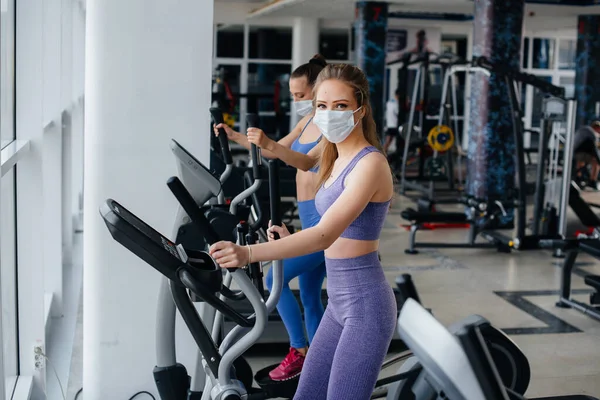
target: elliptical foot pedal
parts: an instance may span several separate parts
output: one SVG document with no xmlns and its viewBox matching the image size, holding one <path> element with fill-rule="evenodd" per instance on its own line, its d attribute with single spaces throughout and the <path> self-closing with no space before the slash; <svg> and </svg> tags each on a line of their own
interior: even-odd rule
<svg viewBox="0 0 600 400">
<path fill-rule="evenodd" d="M 296 392 L 299 383 L 300 375 L 284 381 L 274 381 L 269 377 L 269 372 L 276 368 L 279 364 L 273 364 L 256 372 L 254 378 L 263 391 L 269 396 L 264 398 L 278 398 L 292 399 Z"/>
</svg>

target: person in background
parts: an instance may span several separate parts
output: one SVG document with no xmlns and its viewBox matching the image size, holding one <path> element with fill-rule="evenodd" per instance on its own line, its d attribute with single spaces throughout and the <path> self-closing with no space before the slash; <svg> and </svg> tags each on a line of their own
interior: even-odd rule
<svg viewBox="0 0 600 400">
<path fill-rule="evenodd" d="M 386 155 L 393 140 L 396 139 L 396 143 L 397 151 L 401 150 L 400 149 L 400 137 L 398 129 L 399 98 L 399 89 L 397 89 L 394 94 L 394 97 L 389 99 L 386 105 L 386 130 L 385 134 L 386 138 L 383 148 Z"/>
<path fill-rule="evenodd" d="M 589 177 L 585 185 L 593 190 L 598 190 L 598 176 L 600 172 L 600 152 L 598 148 L 598 137 L 600 134 L 600 121 L 594 121 L 589 125 L 583 126 L 577 130 L 574 138 L 573 147 L 573 152 L 576 169 L 576 176 L 581 177 L 583 168 L 589 168 Z"/>
<path fill-rule="evenodd" d="M 416 35 L 416 40 L 417 44 L 416 45 L 410 52 L 411 53 L 418 54 L 431 53 L 431 51 L 428 47 L 428 41 L 425 30 L 419 30 Z"/>
<path fill-rule="evenodd" d="M 317 126 L 313 124 L 313 87 L 318 75 L 327 64 L 323 57 L 317 53 L 309 62 L 298 67 L 292 74 L 289 82 L 290 92 L 293 98 L 292 109 L 302 117 L 292 132 L 277 142 L 268 138 L 260 128 L 248 128 L 247 135 L 234 131 L 225 124 L 215 125 L 215 134 L 218 135 L 218 128 L 224 128 L 228 138 L 249 150 L 251 142 L 263 148 L 262 155 L 267 158 L 278 159 L 298 169 L 296 180 L 298 211 L 302 229 L 307 229 L 318 224 L 321 218 L 315 207 L 315 200 L 317 172 L 315 166 L 321 146 L 321 134 Z M 287 355 L 279 365 L 269 373 L 270 378 L 275 381 L 285 381 L 298 376 L 301 372 L 309 346 L 316 332 L 324 312 L 321 294 L 322 286 L 325 276 L 324 251 L 317 251 L 312 253 L 290 258 L 284 259 L 284 285 L 277 308 L 290 338 L 290 349 Z M 289 285 L 290 281 L 298 277 L 300 297 L 304 310 L 304 323 L 298 302 Z M 272 268 L 266 276 L 267 288 L 272 289 Z"/>
</svg>

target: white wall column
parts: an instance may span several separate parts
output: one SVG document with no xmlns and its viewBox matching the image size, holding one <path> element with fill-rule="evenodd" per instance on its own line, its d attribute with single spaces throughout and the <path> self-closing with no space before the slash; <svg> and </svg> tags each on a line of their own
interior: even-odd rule
<svg viewBox="0 0 600 400">
<path fill-rule="evenodd" d="M 309 61 L 313 56 L 319 52 L 319 20 L 314 18 L 302 18 L 294 18 L 292 34 L 292 70 Z"/>
<path fill-rule="evenodd" d="M 309 61 L 313 56 L 319 52 L 319 20 L 314 18 L 303 18 L 299 17 L 293 19 L 292 40 L 292 71 L 299 66 Z M 290 130 L 293 129 L 301 118 L 293 112 L 290 118 Z"/>
<path fill-rule="evenodd" d="M 19 0 L 17 4 L 16 19 L 16 85 L 18 92 L 16 99 L 16 131 L 17 139 L 30 140 L 30 150 L 26 157 L 20 160 L 17 171 L 17 219 L 19 228 L 17 232 L 18 248 L 18 292 L 20 371 L 21 376 L 34 376 L 34 390 L 32 398 L 40 398 L 45 386 L 44 372 L 35 370 L 33 349 L 36 344 L 44 345 L 45 340 L 44 317 L 44 247 L 43 166 L 43 42 L 43 17 L 44 13 L 43 0 Z M 32 243 L 38 244 L 35 250 L 31 248 Z"/>
<path fill-rule="evenodd" d="M 160 279 L 160 274 L 113 240 L 98 212 L 100 205 L 108 198 L 113 198 L 162 233 L 170 235 L 178 204 L 166 185 L 167 178 L 178 173 L 169 145 L 171 138 L 175 138 L 208 165 L 210 135 L 198 135 L 198 130 L 210 125 L 211 75 L 212 34 L 213 20 L 213 1 L 181 0 L 174 2 L 154 0 L 109 0 L 101 2 L 87 2 L 86 34 L 84 180 L 84 346 L 83 384 L 86 400 L 115 399 L 128 398 L 141 389 L 157 394 L 152 374 L 155 363 L 154 340 L 156 301 Z"/>
</svg>

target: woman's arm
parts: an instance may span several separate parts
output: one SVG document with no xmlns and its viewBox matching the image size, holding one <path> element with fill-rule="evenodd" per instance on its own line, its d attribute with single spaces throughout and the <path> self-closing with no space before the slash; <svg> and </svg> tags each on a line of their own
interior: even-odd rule
<svg viewBox="0 0 600 400">
<path fill-rule="evenodd" d="M 248 133 L 253 132 L 259 132 L 269 141 L 275 144 L 278 144 L 285 148 L 289 148 L 296 139 L 301 133 L 303 128 L 308 121 L 308 117 L 304 117 L 289 134 L 285 136 L 277 142 L 273 141 L 266 136 L 263 131 L 257 128 L 248 128 Z M 224 123 L 214 126 L 214 132 L 217 137 L 219 134 L 218 129 L 220 128 L 224 129 L 227 135 L 228 139 L 233 141 L 248 150 L 251 148 L 251 143 L 248 139 L 248 136 L 234 130 Z M 261 156 L 271 159 L 275 159 L 279 156 L 259 145 L 262 149 Z"/>
<path fill-rule="evenodd" d="M 277 158 L 286 163 L 286 164 L 303 171 L 307 171 L 314 167 L 318 161 L 324 141 L 322 139 L 314 148 L 310 150 L 308 154 L 303 154 L 282 146 L 278 143 L 272 142 L 267 150 Z"/>
<path fill-rule="evenodd" d="M 261 129 L 255 128 L 249 128 L 247 139 L 249 143 L 254 143 L 263 150 L 262 154 L 270 158 L 276 158 L 295 168 L 305 171 L 307 171 L 314 167 L 318 160 L 319 151 L 309 152 L 309 155 L 297 152 L 291 149 L 292 144 L 301 134 L 304 129 L 310 121 L 311 116 L 305 116 L 296 126 L 292 132 L 278 142 L 272 141 Z"/>
<path fill-rule="evenodd" d="M 221 267 L 226 268 L 240 267 L 251 262 L 278 260 L 309 254 L 327 249 L 337 240 L 345 229 L 357 218 L 374 196 L 381 188 L 382 176 L 390 175 L 389 166 L 383 157 L 369 155 L 359 162 L 346 181 L 346 187 L 340 196 L 327 211 L 317 225 L 276 241 L 258 244 L 250 246 L 250 253 L 246 247 L 238 246 L 230 242 L 219 242 L 210 247 L 210 253 Z M 392 181 L 390 176 L 389 183 L 391 188 Z"/>
</svg>

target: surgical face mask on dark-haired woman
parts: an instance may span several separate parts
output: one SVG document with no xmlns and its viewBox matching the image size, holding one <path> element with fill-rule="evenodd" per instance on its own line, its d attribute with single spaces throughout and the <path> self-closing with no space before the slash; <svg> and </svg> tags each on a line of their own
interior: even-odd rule
<svg viewBox="0 0 600 400">
<path fill-rule="evenodd" d="M 295 112 L 299 115 L 303 117 L 307 115 L 312 111 L 313 105 L 313 101 L 311 100 L 299 100 L 301 101 L 296 101 L 292 103 L 292 107 Z"/>
</svg>

